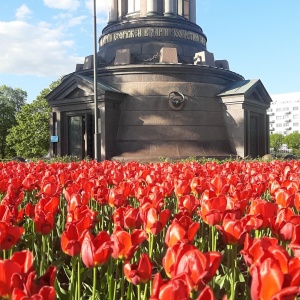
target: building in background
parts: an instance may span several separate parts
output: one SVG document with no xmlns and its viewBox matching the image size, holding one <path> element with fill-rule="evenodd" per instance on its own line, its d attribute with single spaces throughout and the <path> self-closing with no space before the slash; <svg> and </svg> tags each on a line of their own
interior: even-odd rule
<svg viewBox="0 0 300 300">
<path fill-rule="evenodd" d="M 84 62 L 76 66 L 76 71 L 66 76 L 60 85 L 46 97 L 52 109 L 51 128 L 51 155 L 73 155 L 83 158 L 87 156 L 104 159 L 153 161 L 163 157 L 178 159 L 190 157 L 254 157 L 261 156 L 269 152 L 269 126 L 267 112 L 271 99 L 261 80 L 249 80 L 230 70 L 228 61 L 215 58 L 213 53 L 207 50 L 207 38 L 201 27 L 196 24 L 196 6 L 201 2 L 194 0 L 109 0 L 109 22 L 103 30 L 99 40 L 99 50 L 97 56 L 97 106 L 95 107 L 93 99 L 94 94 L 93 55 L 87 56 Z M 94 130 L 95 111 L 99 113 L 99 146 L 95 153 L 93 141 Z M 221 27 L 224 20 L 219 20 Z"/>
<path fill-rule="evenodd" d="M 272 100 L 270 108 L 268 110 L 270 129 L 270 134 L 278 133 L 280 134 L 287 135 L 293 132 L 300 132 L 300 92 L 298 93 L 291 93 L 277 94 L 271 96 Z"/>
</svg>

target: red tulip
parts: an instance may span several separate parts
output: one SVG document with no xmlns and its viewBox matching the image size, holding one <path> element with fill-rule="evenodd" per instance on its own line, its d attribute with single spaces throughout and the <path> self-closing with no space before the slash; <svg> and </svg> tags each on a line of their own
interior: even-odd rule
<svg viewBox="0 0 300 300">
<path fill-rule="evenodd" d="M 25 231 L 24 228 L 8 224 L 8 223 L 0 221 L 0 250 L 6 250 L 10 249 L 14 246 L 15 246 L 18 241 L 19 241 L 21 236 L 24 232 Z"/>
<path fill-rule="evenodd" d="M 188 282 L 188 276 L 187 274 L 183 274 L 168 281 L 162 279 L 160 274 L 159 273 L 155 275 L 153 282 L 153 287 L 152 294 L 149 300 L 191 300 L 190 295 L 191 290 L 189 285 Z"/>
<path fill-rule="evenodd" d="M 215 197 L 211 191 L 207 191 L 203 194 L 201 204 L 201 209 L 199 213 L 204 222 L 212 226 L 216 225 L 221 223 L 224 217 L 226 209 L 227 203 L 225 196 L 221 195 L 217 197 Z"/>
<path fill-rule="evenodd" d="M 177 255 L 177 259 L 174 266 L 174 272 L 175 276 L 185 272 L 192 279 L 194 286 L 193 286 L 195 290 L 201 291 L 205 286 L 213 277 L 219 267 L 222 257 L 221 253 L 217 252 L 213 252 L 203 253 L 196 249 L 186 251 L 182 251 Z"/>
<path fill-rule="evenodd" d="M 284 288 L 278 292 L 276 294 L 272 296 L 271 300 L 292 300 L 296 299 L 296 297 L 300 295 L 300 288 L 296 286 L 290 286 L 292 287 L 288 287 Z"/>
<path fill-rule="evenodd" d="M 214 300 L 216 299 L 214 294 L 212 290 L 209 286 L 206 286 L 202 291 L 198 297 L 197 300 Z"/>
<path fill-rule="evenodd" d="M 281 290 L 284 282 L 284 275 L 277 262 L 271 258 L 266 258 L 261 264 L 257 265 L 253 265 L 250 270 L 252 278 L 251 289 L 251 300 L 271 300 L 273 296 Z"/>
<path fill-rule="evenodd" d="M 112 243 L 110 237 L 106 231 L 100 232 L 95 238 L 88 230 L 84 236 L 82 241 L 81 252 L 82 260 L 86 267 L 91 268 L 91 267 L 100 266 L 106 263 L 110 257 L 112 252 L 112 247 L 111 249 Z"/>
<path fill-rule="evenodd" d="M 186 243 L 177 243 L 173 246 L 168 247 L 165 255 L 163 258 L 162 262 L 165 272 L 166 273 L 168 277 L 175 277 L 175 264 L 177 261 L 178 256 L 180 253 L 184 253 L 190 250 L 198 249 L 196 247 L 190 244 Z"/>
<path fill-rule="evenodd" d="M 151 280 L 152 276 L 152 265 L 149 257 L 147 254 L 143 253 L 138 263 L 139 264 L 131 264 L 127 261 L 124 265 L 124 273 L 127 280 L 135 285 L 137 285 L 141 283 L 145 283 Z"/>
<path fill-rule="evenodd" d="M 35 227 L 35 231 L 37 234 L 46 235 L 50 234 L 54 227 L 54 216 L 51 212 L 37 211 L 35 214 L 34 221 Z"/>
<path fill-rule="evenodd" d="M 186 195 L 179 197 L 178 202 L 179 209 L 182 211 L 186 211 L 187 212 L 191 215 L 194 213 L 195 213 L 199 206 L 200 202 L 195 196 L 190 194 L 191 195 Z"/>
<path fill-rule="evenodd" d="M 294 193 L 290 190 L 288 190 L 281 188 L 275 192 L 275 200 L 278 205 L 283 208 L 288 207 L 293 207 L 294 205 Z"/>
<path fill-rule="evenodd" d="M 191 189 L 189 181 L 180 179 L 178 181 L 177 179 L 175 183 L 174 184 L 174 192 L 177 197 L 184 196 L 182 195 L 187 195 L 191 193 Z"/>
<path fill-rule="evenodd" d="M 179 220 L 174 218 L 172 224 L 168 227 L 165 238 L 165 242 L 169 248 L 175 245 L 178 241 L 182 242 L 189 241 L 187 242 L 192 242 L 200 226 L 200 224 L 196 222 L 193 222 L 191 218 L 187 216 L 182 216 Z"/>
<path fill-rule="evenodd" d="M 262 228 L 268 228 L 270 225 L 272 219 L 276 216 L 277 210 L 278 209 L 277 204 L 276 204 L 272 202 L 268 202 L 265 200 L 258 198 L 260 199 L 253 199 L 250 204 L 250 206 L 248 212 L 249 215 L 257 215 L 262 216 L 263 223 L 261 227 Z"/>
<path fill-rule="evenodd" d="M 279 210 L 278 210 L 276 218 L 273 219 L 271 223 L 271 229 L 274 234 L 282 240 L 287 241 L 291 240 L 293 232 L 295 225 L 292 219 L 296 217 L 299 218 L 299 217 L 295 215 L 291 209 L 292 208 L 283 208 Z M 298 222 L 299 224 L 299 219 Z"/>
<path fill-rule="evenodd" d="M 89 230 L 88 229 L 84 224 L 84 218 L 83 220 L 76 223 L 69 223 L 64 231 L 61 236 L 61 247 L 63 252 L 73 257 L 79 255 L 81 251 L 81 247 L 85 232 Z"/>
<path fill-rule="evenodd" d="M 113 242 L 112 247 L 113 251 L 112 253 L 112 257 L 116 259 L 123 259 L 130 260 L 133 256 L 135 252 L 142 242 L 146 240 L 148 237 L 147 233 L 143 230 L 137 229 L 133 230 L 131 234 L 125 231 L 117 229 L 111 236 L 111 238 Z"/>
<path fill-rule="evenodd" d="M 13 261 L 11 260 L 0 260 L 0 296 L 6 298 L 11 294 L 12 290 L 11 282 L 13 274 L 21 272 L 20 267 L 20 266 Z"/>
<path fill-rule="evenodd" d="M 211 183 L 208 183 L 210 190 L 214 192 L 216 196 L 223 195 L 225 195 L 229 189 L 230 186 L 227 181 L 227 178 L 223 176 L 217 175 L 209 182 Z"/>
<path fill-rule="evenodd" d="M 144 227 L 147 232 L 156 235 L 162 231 L 164 229 L 169 218 L 171 213 L 169 209 L 166 209 L 160 212 L 157 212 L 156 210 L 146 203 L 147 204 L 141 207 L 141 217 L 144 223 Z"/>
</svg>

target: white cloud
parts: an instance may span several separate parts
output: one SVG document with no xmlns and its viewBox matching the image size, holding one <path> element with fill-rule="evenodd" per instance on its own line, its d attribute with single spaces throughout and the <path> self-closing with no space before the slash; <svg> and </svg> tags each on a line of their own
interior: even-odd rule
<svg viewBox="0 0 300 300">
<path fill-rule="evenodd" d="M 80 5 L 80 4 L 79 0 L 43 0 L 45 5 L 49 7 L 49 8 L 53 8 L 67 10 L 75 11 Z"/>
<path fill-rule="evenodd" d="M 68 27 L 68 28 L 80 25 L 84 24 L 83 23 L 88 17 L 87 15 L 73 16 L 73 14 L 69 13 L 61 13 L 54 16 L 53 17 L 54 20 L 63 22 L 64 26 Z"/>
<path fill-rule="evenodd" d="M 108 0 L 96 0 L 96 6 L 97 14 L 107 14 L 108 10 Z M 86 0 L 86 4 L 85 4 L 88 9 L 92 12 L 93 12 L 94 8 L 94 0 Z"/>
<path fill-rule="evenodd" d="M 23 20 L 30 16 L 32 12 L 31 11 L 26 4 L 23 4 L 17 9 L 16 14 L 16 18 L 19 20 Z"/>
<path fill-rule="evenodd" d="M 21 21 L 13 21 L 11 22 L 0 22 L 0 38 L 1 42 L 0 55 L 0 73 L 19 74 L 28 74 L 47 77 L 54 76 L 58 77 L 69 73 L 75 71 L 76 63 L 83 63 L 84 57 L 77 57 L 69 53 L 74 46 L 74 41 L 65 38 L 62 28 L 53 28 L 45 22 L 34 25 Z"/>
</svg>

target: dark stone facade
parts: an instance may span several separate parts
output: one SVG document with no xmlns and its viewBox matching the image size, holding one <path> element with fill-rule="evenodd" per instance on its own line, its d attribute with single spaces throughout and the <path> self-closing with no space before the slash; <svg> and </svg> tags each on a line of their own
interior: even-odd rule
<svg viewBox="0 0 300 300">
<path fill-rule="evenodd" d="M 206 51 L 206 37 L 199 26 L 183 18 L 168 18 L 161 16 L 154 17 L 125 19 L 110 24 L 104 29 L 99 41 L 97 77 L 98 108 L 100 117 L 98 122 L 100 130 L 98 156 L 103 160 L 108 159 L 153 161 L 163 157 L 178 159 L 189 157 L 213 157 L 248 156 L 257 157 L 268 153 L 269 146 L 268 123 L 266 112 L 271 100 L 262 83 L 258 80 L 246 80 L 240 75 L 229 70 L 228 62 L 223 60 L 214 60 L 213 54 Z M 94 114 L 95 108 L 93 100 L 94 91 L 93 82 L 92 57 L 89 56 L 83 65 L 78 65 L 75 72 L 65 77 L 60 86 L 50 93 L 47 98 L 52 107 L 51 136 L 59 136 L 58 142 L 52 143 L 51 155 L 75 155 L 81 158 L 87 157 L 95 157 L 94 144 Z"/>
</svg>

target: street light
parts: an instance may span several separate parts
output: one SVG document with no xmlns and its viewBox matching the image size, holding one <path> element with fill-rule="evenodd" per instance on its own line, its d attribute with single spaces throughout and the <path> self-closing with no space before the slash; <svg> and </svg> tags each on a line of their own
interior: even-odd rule
<svg viewBox="0 0 300 300">
<path fill-rule="evenodd" d="M 98 138 L 99 133 L 98 118 L 99 114 L 98 109 L 97 88 L 97 30 L 96 9 L 96 0 L 94 0 L 94 57 L 93 61 L 94 75 L 94 124 L 95 122 L 94 131 L 95 131 L 94 136 L 94 157 L 96 161 L 99 161 L 98 152 L 99 147 Z"/>
</svg>

